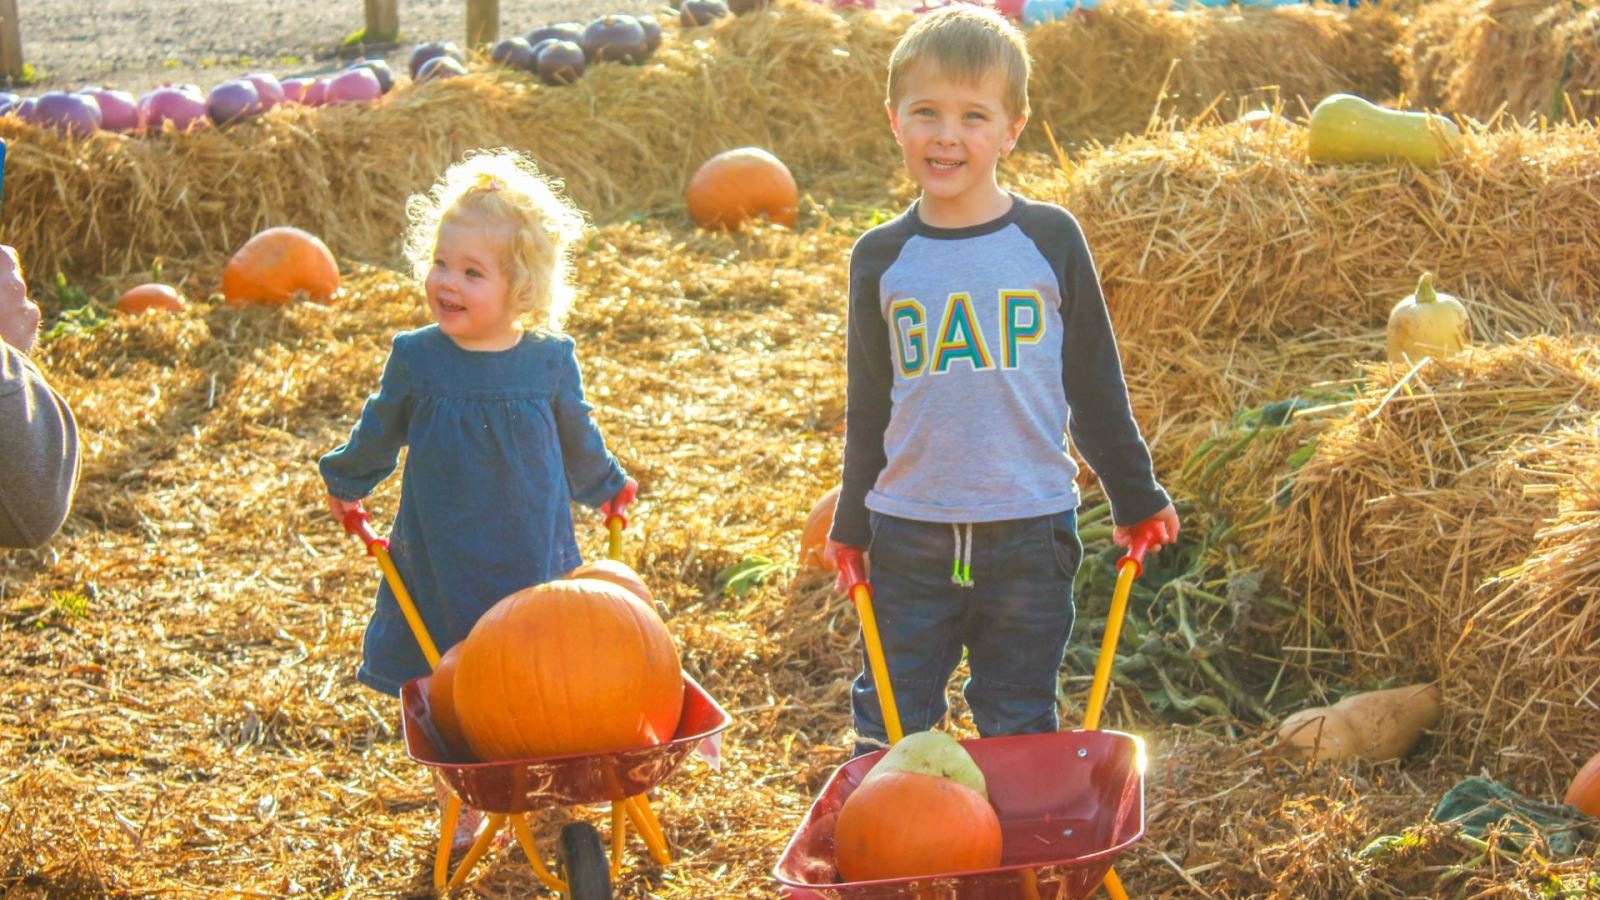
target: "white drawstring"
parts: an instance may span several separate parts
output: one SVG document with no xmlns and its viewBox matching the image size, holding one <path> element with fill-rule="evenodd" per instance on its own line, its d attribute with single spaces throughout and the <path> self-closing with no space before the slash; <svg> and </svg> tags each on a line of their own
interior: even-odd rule
<svg viewBox="0 0 1600 900">
<path fill-rule="evenodd" d="M 959 524 L 952 523 L 952 530 L 954 538 L 954 550 L 951 580 L 956 585 L 970 589 L 974 585 L 971 576 L 970 559 L 972 547 L 972 523 L 966 523 L 965 547 Z"/>
</svg>

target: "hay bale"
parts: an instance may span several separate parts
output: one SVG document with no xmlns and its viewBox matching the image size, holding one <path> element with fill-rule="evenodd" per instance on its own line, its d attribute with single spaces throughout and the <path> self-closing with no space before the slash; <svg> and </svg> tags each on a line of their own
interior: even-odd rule
<svg viewBox="0 0 1600 900">
<path fill-rule="evenodd" d="M 1593 89 L 1600 71 L 1600 9 L 1590 4 L 1559 4 L 1538 0 L 1444 0 L 1422 6 L 1409 24 L 1401 40 L 1403 83 L 1410 102 L 1486 120 L 1502 112 L 1525 122 L 1545 116 L 1555 120 L 1592 118 L 1600 109 L 1600 93 Z"/>
<path fill-rule="evenodd" d="M 1331 92 L 1352 91 L 1370 97 L 1392 97 L 1399 87 L 1399 72 L 1389 53 L 1399 36 L 1400 22 L 1391 9 L 1365 5 L 1357 10 L 1311 5 L 1269 8 L 1203 7 L 1175 10 L 1141 0 L 1110 0 L 1085 16 L 1073 16 L 1029 30 L 1029 44 L 1036 68 L 1032 98 L 1035 123 L 1047 124 L 1068 143 L 1085 139 L 1112 140 L 1124 134 L 1143 132 L 1152 120 L 1194 116 L 1217 103 L 1230 111 L 1243 103 L 1283 103 L 1293 108 L 1303 99 L 1308 107 Z"/>
<path fill-rule="evenodd" d="M 1060 176 L 1028 182 L 1026 189 L 1070 208 L 1081 221 L 1094 251 L 1120 338 L 1139 340 L 1158 334 L 1191 333 L 1206 338 L 1297 338 L 1314 333 L 1371 334 L 1382 328 L 1392 304 L 1412 291 L 1422 270 L 1434 271 L 1443 289 L 1462 298 L 1482 339 L 1588 326 L 1600 315 L 1600 271 L 1591 264 L 1600 252 L 1600 200 L 1591 187 L 1600 175 L 1600 132 L 1588 123 L 1541 131 L 1517 126 L 1467 137 L 1464 158 L 1433 170 L 1403 165 L 1312 165 L 1306 159 L 1304 129 L 1292 124 L 1257 133 L 1237 124 L 1159 132 L 1091 152 Z"/>
<path fill-rule="evenodd" d="M 1473 757 L 1496 756 L 1504 763 L 1528 771 L 1528 777 L 1552 785 L 1565 785 L 1574 748 L 1592 742 L 1600 701 L 1594 680 L 1600 669 L 1600 463 L 1600 439 L 1587 446 L 1586 460 L 1570 480 L 1536 496 L 1545 502 L 1556 499 L 1556 513 L 1535 536 L 1535 547 L 1523 562 L 1501 573 L 1485 587 L 1498 592 L 1468 619 L 1472 628 L 1454 659 L 1463 677 L 1493 687 L 1481 706 L 1459 710 L 1461 728 L 1470 736 Z"/>
<path fill-rule="evenodd" d="M 600 65 L 573 87 L 552 89 L 525 76 L 491 68 L 455 79 L 402 86 L 379 104 L 310 110 L 284 105 L 249 123 L 195 133 L 133 139 L 106 134 L 75 142 L 9 118 L 0 119 L 0 135 L 12 143 L 2 224 L 33 272 L 105 276 L 148 269 L 158 256 L 172 263 L 215 265 L 257 230 L 291 224 L 319 234 L 340 257 L 396 265 L 404 201 L 470 148 L 505 145 L 526 150 L 566 183 L 577 202 L 601 220 L 680 209 L 683 186 L 700 162 L 722 149 L 751 144 L 767 147 L 784 159 L 813 198 L 880 196 L 898 156 L 881 108 L 887 57 L 912 15 L 904 11 L 837 14 L 822 5 L 794 2 L 685 33 L 669 22 L 669 37 L 648 66 Z M 1041 120 L 1070 142 L 1143 129 L 1148 115 L 1196 112 L 1218 98 L 1256 97 L 1269 88 L 1313 98 L 1343 87 L 1383 94 L 1398 76 L 1383 59 L 1393 21 L 1378 12 L 1304 8 L 1166 11 L 1137 0 L 1117 0 L 1090 19 L 1077 18 L 1030 32 L 1040 73 L 1033 86 Z M 1028 147 L 1046 146 L 1042 126 L 1028 130 Z M 1169 81 L 1164 63 L 1151 66 L 1151 53 L 1175 62 Z"/>
<path fill-rule="evenodd" d="M 1570 702 L 1572 684 L 1555 678 L 1565 664 L 1525 641 L 1551 638 L 1554 621 L 1533 622 L 1503 613 L 1491 581 L 1535 552 L 1552 506 L 1547 492 L 1591 468 L 1600 440 L 1600 339 L 1538 337 L 1445 360 L 1431 360 L 1413 370 L 1373 365 L 1366 385 L 1342 417 L 1320 430 L 1315 451 L 1295 475 L 1291 502 L 1270 520 L 1261 540 L 1278 551 L 1284 580 L 1303 597 L 1308 612 L 1331 628 L 1322 645 L 1357 679 L 1444 680 L 1448 711 L 1443 728 L 1457 750 L 1463 731 L 1482 729 L 1505 678 L 1487 651 L 1499 647 L 1524 656 L 1517 695 L 1504 702 L 1545 707 Z M 1540 727 L 1560 728 L 1559 715 L 1540 718 Z M 1580 615 L 1574 627 L 1580 632 L 1593 626 Z M 1545 684 L 1557 689 L 1552 697 L 1538 693 Z M 1593 630 L 1572 639 L 1595 640 Z M 1495 727 L 1512 724 L 1501 713 Z"/>
</svg>

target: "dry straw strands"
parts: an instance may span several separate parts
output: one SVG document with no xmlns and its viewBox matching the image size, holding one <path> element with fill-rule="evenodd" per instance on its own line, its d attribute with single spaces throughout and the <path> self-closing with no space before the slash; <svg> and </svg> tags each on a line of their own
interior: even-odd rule
<svg viewBox="0 0 1600 900">
<path fill-rule="evenodd" d="M 1555 3 L 1548 0 L 1441 0 L 1419 7 L 1401 39 L 1401 66 L 1405 92 L 1411 103 L 1485 120 L 1502 113 L 1527 122 L 1543 116 L 1555 120 L 1592 118 L 1600 109 L 1600 93 L 1595 89 L 1600 72 L 1600 8 L 1591 2 Z"/>
<path fill-rule="evenodd" d="M 104 134 L 82 142 L 63 139 L 9 118 L 0 121 L 0 135 L 12 142 L 4 211 L 5 232 L 34 271 L 107 276 L 150 268 L 153 259 L 215 263 L 264 226 L 291 224 L 317 233 L 342 257 L 394 263 L 405 196 L 426 187 L 445 166 L 473 147 L 506 145 L 526 150 L 568 184 L 573 197 L 600 219 L 681 207 L 682 187 L 700 162 L 722 149 L 753 144 L 770 148 L 795 171 L 805 191 L 816 197 L 877 195 L 896 154 L 882 105 L 887 56 L 911 16 L 906 12 L 838 15 L 822 5 L 788 2 L 771 11 L 723 20 L 713 27 L 682 31 L 673 26 L 657 57 L 644 66 L 596 65 L 574 87 L 551 89 L 523 76 L 488 70 L 463 78 L 400 87 L 380 104 L 311 111 L 284 107 L 250 123 L 193 134 L 128 139 Z M 1062 139 L 1104 138 L 1143 128 L 1151 112 L 1192 114 L 1215 101 L 1257 95 L 1271 87 L 1312 100 L 1344 87 L 1385 95 L 1396 77 L 1379 63 L 1392 29 L 1383 14 L 1311 7 L 1245 11 L 1152 9 L 1141 0 L 1115 0 L 1094 14 L 1033 31 L 1035 123 L 1053 122 Z M 1043 128 L 1036 125 L 1027 140 L 1044 147 Z"/>
<path fill-rule="evenodd" d="M 1525 656 L 1509 703 L 1560 706 L 1581 697 L 1561 673 L 1568 661 L 1514 642 L 1534 625 L 1492 598 L 1484 583 L 1530 557 L 1553 510 L 1549 489 L 1591 469 L 1600 441 L 1600 344 L 1592 338 L 1534 338 L 1408 368 L 1372 366 L 1369 381 L 1344 416 L 1320 429 L 1314 454 L 1294 475 L 1292 499 L 1261 537 L 1266 546 L 1297 548 L 1281 557 L 1285 579 L 1303 599 L 1308 614 L 1329 626 L 1327 635 L 1304 634 L 1358 678 L 1444 680 L 1448 711 L 1444 731 L 1455 736 L 1466 726 L 1509 728 L 1508 747 L 1533 736 L 1512 726 L 1547 728 L 1546 739 L 1582 738 L 1595 720 L 1578 714 L 1511 723 L 1502 706 L 1498 715 L 1485 712 L 1503 686 L 1511 686 L 1495 647 Z M 1566 648 L 1590 647 L 1596 638 L 1590 619 L 1581 617 Z M 1558 633 L 1559 612 L 1532 630 L 1541 643 Z"/>
<path fill-rule="evenodd" d="M 1105 141 L 1145 130 L 1152 120 L 1194 116 L 1217 103 L 1229 109 L 1247 101 L 1270 106 L 1279 100 L 1294 109 L 1303 100 L 1308 108 L 1327 94 L 1346 90 L 1374 98 L 1392 97 L 1398 89 L 1398 73 L 1390 54 L 1401 26 L 1389 8 L 1367 5 L 1352 11 L 1321 5 L 1171 9 L 1143 0 L 1111 0 L 1086 14 L 1035 27 L 1028 35 L 1036 72 L 1031 93 L 1035 123 L 1049 124 L 1059 139 L 1072 142 L 1090 138 Z"/>
<path fill-rule="evenodd" d="M 1065 177 L 1031 183 L 1026 187 L 1060 202 L 1080 218 L 1094 251 L 1120 338 L 1137 339 L 1174 331 L 1224 339 L 1242 335 L 1283 340 L 1332 329 L 1346 335 L 1380 331 L 1391 305 L 1412 291 L 1422 270 L 1435 271 L 1441 289 L 1465 299 L 1477 334 L 1493 339 L 1547 328 L 1584 327 L 1600 313 L 1600 192 L 1600 133 L 1591 123 L 1542 131 L 1516 127 L 1468 136 L 1464 157 L 1433 170 L 1400 165 L 1316 165 L 1306 162 L 1304 128 L 1284 122 L 1257 133 L 1240 124 L 1155 133 L 1086 154 Z"/>
</svg>

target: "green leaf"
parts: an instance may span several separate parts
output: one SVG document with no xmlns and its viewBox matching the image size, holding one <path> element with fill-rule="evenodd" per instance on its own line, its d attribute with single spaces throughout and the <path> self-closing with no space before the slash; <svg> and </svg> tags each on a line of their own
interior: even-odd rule
<svg viewBox="0 0 1600 900">
<path fill-rule="evenodd" d="M 714 584 L 726 595 L 741 599 L 762 582 L 765 577 L 780 566 L 774 561 L 762 556 L 750 556 L 742 559 L 737 563 L 718 572 L 714 578 Z"/>
</svg>

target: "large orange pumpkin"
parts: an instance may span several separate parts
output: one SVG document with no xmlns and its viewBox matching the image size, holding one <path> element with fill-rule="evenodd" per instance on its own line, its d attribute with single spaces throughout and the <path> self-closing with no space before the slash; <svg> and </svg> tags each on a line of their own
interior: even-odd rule
<svg viewBox="0 0 1600 900">
<path fill-rule="evenodd" d="M 840 488 L 836 486 L 824 494 L 812 508 L 803 527 L 800 540 L 800 564 L 803 569 L 833 571 L 835 567 L 822 558 L 827 539 L 832 527 L 836 503 Z"/>
<path fill-rule="evenodd" d="M 122 313 L 139 313 L 149 310 L 172 311 L 181 311 L 184 307 L 183 298 L 175 289 L 168 285 L 157 283 L 147 283 L 129 289 L 120 296 L 115 307 L 116 311 Z"/>
<path fill-rule="evenodd" d="M 454 699 L 454 679 L 464 642 L 458 642 L 442 655 L 429 680 L 427 693 L 429 710 L 434 726 L 447 746 L 443 748 L 458 755 L 469 748 L 462 735 Z"/>
<path fill-rule="evenodd" d="M 337 266 L 327 246 L 316 236 L 297 228 L 281 226 L 266 229 L 250 239 L 229 259 L 223 274 L 222 291 L 231 305 L 282 305 L 301 298 L 328 304 L 341 284 Z"/>
<path fill-rule="evenodd" d="M 1576 774 L 1565 795 L 1564 802 L 1575 807 L 1588 816 L 1600 818 L 1600 752 L 1596 752 Z"/>
<path fill-rule="evenodd" d="M 589 578 L 608 582 L 624 588 L 653 608 L 653 596 L 639 574 L 629 566 L 616 560 L 602 559 L 581 565 L 563 577 L 569 579 Z"/>
<path fill-rule="evenodd" d="M 790 170 L 776 157 L 761 148 L 745 147 L 717 154 L 700 166 L 688 183 L 686 194 L 688 215 L 698 226 L 709 229 L 737 229 L 753 216 L 763 213 L 771 221 L 793 229 L 798 220 L 798 189 Z"/>
<path fill-rule="evenodd" d="M 987 799 L 974 790 L 948 778 L 898 770 L 883 774 L 861 784 L 845 801 L 838 814 L 835 831 L 835 859 L 841 876 L 848 881 L 924 876 L 991 868 L 1001 864 L 1002 836 L 997 815 Z"/>
<path fill-rule="evenodd" d="M 528 588 L 502 599 L 478 620 L 464 642 L 454 681 L 454 702 L 463 735 L 477 759 L 488 761 L 607 751 L 662 744 L 672 737 L 682 712 L 684 686 L 677 653 L 667 629 L 652 607 L 627 589 L 596 578 L 559 580 Z"/>
</svg>

